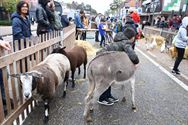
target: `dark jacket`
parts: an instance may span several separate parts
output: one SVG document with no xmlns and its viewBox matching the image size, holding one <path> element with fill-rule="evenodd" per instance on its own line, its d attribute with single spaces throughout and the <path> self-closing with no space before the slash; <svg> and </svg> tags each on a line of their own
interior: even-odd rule
<svg viewBox="0 0 188 125">
<path fill-rule="evenodd" d="M 54 30 L 61 30 L 62 29 L 62 25 L 61 22 L 60 17 L 52 8 L 47 5 L 46 4 L 45 9 L 46 13 L 51 26 L 51 29 Z"/>
<path fill-rule="evenodd" d="M 66 27 L 69 26 L 69 22 L 66 16 L 67 15 L 62 15 L 61 18 L 61 22 L 64 29 Z"/>
<path fill-rule="evenodd" d="M 38 24 L 37 29 L 37 35 L 38 35 L 49 32 L 51 31 L 51 27 L 49 22 L 48 17 L 45 10 L 43 6 L 39 4 L 39 5 L 36 10 L 36 19 Z"/>
<path fill-rule="evenodd" d="M 12 23 L 13 39 L 13 40 L 17 40 L 26 38 L 31 36 L 31 27 L 30 22 L 28 18 L 24 19 L 16 12 L 14 13 L 13 13 L 11 17 Z"/>
<path fill-rule="evenodd" d="M 137 34 L 137 29 L 138 25 L 134 23 L 134 21 L 130 18 L 132 17 L 127 17 L 126 24 L 125 22 L 125 27 L 123 28 L 127 29 L 125 28 L 130 27 L 134 29 Z"/>
<path fill-rule="evenodd" d="M 122 51 L 126 52 L 130 59 L 134 64 L 138 64 L 139 62 L 138 56 L 136 54 L 132 47 L 132 42 L 128 40 L 128 39 L 124 34 L 123 32 L 118 32 L 120 33 L 117 33 L 114 39 L 114 42 L 108 45 L 106 45 L 106 47 L 98 51 L 97 54 L 99 54 L 106 51 Z"/>
</svg>

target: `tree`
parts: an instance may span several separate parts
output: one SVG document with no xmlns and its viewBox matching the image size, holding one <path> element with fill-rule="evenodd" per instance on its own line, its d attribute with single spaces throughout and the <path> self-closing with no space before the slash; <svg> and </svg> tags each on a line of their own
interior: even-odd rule
<svg viewBox="0 0 188 125">
<path fill-rule="evenodd" d="M 7 13 L 8 11 L 8 17 L 10 22 L 10 15 L 14 12 L 16 11 L 16 4 L 17 4 L 16 0 L 5 0 L 7 1 L 3 1 L 2 5 L 5 9 Z"/>
</svg>

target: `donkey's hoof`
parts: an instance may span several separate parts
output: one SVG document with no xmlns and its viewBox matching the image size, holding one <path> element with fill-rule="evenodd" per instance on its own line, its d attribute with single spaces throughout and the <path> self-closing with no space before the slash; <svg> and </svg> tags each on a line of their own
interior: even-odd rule
<svg viewBox="0 0 188 125">
<path fill-rule="evenodd" d="M 89 116 L 86 118 L 86 122 L 92 122 L 92 120 L 91 116 Z"/>
<path fill-rule="evenodd" d="M 72 83 L 72 88 L 75 88 L 75 83 Z"/>
<path fill-rule="evenodd" d="M 136 106 L 132 106 L 133 113 L 134 112 L 136 112 L 136 108 L 137 110 Z"/>
<path fill-rule="evenodd" d="M 124 96 L 122 99 L 122 102 L 126 102 L 126 98 Z"/>
<path fill-rule="evenodd" d="M 92 108 L 90 108 L 90 113 L 93 113 L 94 111 L 94 109 Z"/>
</svg>

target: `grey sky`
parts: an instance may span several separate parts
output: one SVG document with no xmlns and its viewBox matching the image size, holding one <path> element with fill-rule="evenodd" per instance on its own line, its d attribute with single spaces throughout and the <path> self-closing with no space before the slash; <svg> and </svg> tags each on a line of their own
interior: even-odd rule
<svg viewBox="0 0 188 125">
<path fill-rule="evenodd" d="M 97 12 L 103 13 L 104 15 L 104 13 L 108 8 L 109 10 L 109 4 L 113 2 L 113 0 L 73 0 L 79 3 L 83 3 L 82 2 L 85 4 L 90 4 L 92 7 L 93 8 L 97 10 Z M 70 2 L 71 4 L 72 0 L 62 0 L 65 2 Z"/>
</svg>

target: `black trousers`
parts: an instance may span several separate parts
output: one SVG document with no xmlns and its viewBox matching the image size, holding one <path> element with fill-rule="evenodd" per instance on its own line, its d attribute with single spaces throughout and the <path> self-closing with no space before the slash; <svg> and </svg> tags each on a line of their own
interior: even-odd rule
<svg viewBox="0 0 188 125">
<path fill-rule="evenodd" d="M 106 36 L 102 35 L 101 36 L 100 46 L 102 46 L 102 43 L 105 47 L 105 37 Z"/>
<path fill-rule="evenodd" d="M 99 101 L 102 101 L 110 97 L 111 97 L 111 85 L 101 96 L 100 94 Z"/>
<path fill-rule="evenodd" d="M 95 41 L 98 42 L 99 42 L 99 38 L 98 40 L 99 35 L 99 31 L 96 31 L 95 34 Z"/>
<path fill-rule="evenodd" d="M 185 48 L 180 48 L 176 47 L 178 54 L 178 55 L 174 64 L 173 70 L 177 71 L 180 63 L 181 63 L 182 60 L 184 56 Z"/>
</svg>

